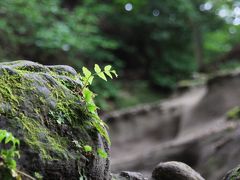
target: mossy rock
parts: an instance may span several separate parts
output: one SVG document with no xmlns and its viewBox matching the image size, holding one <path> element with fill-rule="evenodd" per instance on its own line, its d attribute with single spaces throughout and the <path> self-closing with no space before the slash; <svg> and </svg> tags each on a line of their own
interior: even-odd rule
<svg viewBox="0 0 240 180">
<path fill-rule="evenodd" d="M 81 177 L 94 180 L 95 179 L 100 180 L 109 179 L 109 159 L 100 158 L 96 153 L 100 149 L 108 153 L 109 148 L 106 141 L 91 124 L 93 120 L 89 114 L 84 104 L 81 100 L 81 94 L 78 90 L 82 88 L 82 84 L 78 77 L 77 72 L 72 68 L 68 66 L 44 66 L 40 64 L 29 61 L 15 61 L 13 62 L 0 63 L 0 129 L 5 129 L 13 133 L 15 137 L 19 138 L 21 143 L 20 148 L 20 152 L 21 156 L 17 163 L 18 169 L 34 177 L 35 174 L 40 174 L 45 179 L 68 179 L 77 180 Z M 84 152 L 84 145 L 92 146 L 92 152 Z"/>
</svg>

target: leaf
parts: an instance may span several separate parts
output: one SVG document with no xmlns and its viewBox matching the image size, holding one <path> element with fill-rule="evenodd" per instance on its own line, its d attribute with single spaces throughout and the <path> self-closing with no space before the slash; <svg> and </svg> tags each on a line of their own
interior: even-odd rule
<svg viewBox="0 0 240 180">
<path fill-rule="evenodd" d="M 118 75 L 115 70 L 112 70 L 111 73 L 112 73 L 116 76 L 114 77 L 118 77 Z"/>
<path fill-rule="evenodd" d="M 106 81 L 107 81 L 107 79 L 104 73 L 103 72 L 99 72 L 101 73 L 97 74 L 99 77 Z"/>
<path fill-rule="evenodd" d="M 92 151 L 92 147 L 88 145 L 86 145 L 83 147 L 85 152 L 91 152 Z"/>
<path fill-rule="evenodd" d="M 111 71 L 105 71 L 106 76 L 107 75 L 112 79 L 113 78 L 110 72 Z"/>
<path fill-rule="evenodd" d="M 91 76 L 92 73 L 85 67 L 82 67 L 83 75 L 84 73 L 85 77 L 87 77 Z"/>
<path fill-rule="evenodd" d="M 88 110 L 93 113 L 96 111 L 97 107 L 94 103 L 90 103 L 92 104 L 88 104 L 87 107 Z"/>
<path fill-rule="evenodd" d="M 92 97 L 93 95 L 92 90 L 91 92 L 88 88 L 84 88 L 83 91 L 83 96 L 86 103 L 88 103 L 92 102 Z"/>
<path fill-rule="evenodd" d="M 100 73 L 101 71 L 101 69 L 98 64 L 95 64 L 95 65 L 94 69 L 96 73 Z"/>
<path fill-rule="evenodd" d="M 3 135 L 2 133 L 0 136 L 0 142 L 2 142 L 2 141 L 5 137 L 4 133 Z"/>
<path fill-rule="evenodd" d="M 106 159 L 108 156 L 109 155 L 105 152 L 106 151 L 100 148 L 97 150 L 98 155 L 102 158 Z"/>
<path fill-rule="evenodd" d="M 94 78 L 94 76 L 90 76 L 88 79 L 88 83 L 91 85 Z"/>
<path fill-rule="evenodd" d="M 10 143 L 8 142 L 12 141 L 12 136 L 10 135 L 8 136 L 7 136 L 5 140 L 5 144 Z"/>
<path fill-rule="evenodd" d="M 108 65 L 104 67 L 104 71 L 106 75 L 110 77 L 112 79 L 113 78 L 111 72 L 110 71 L 112 67 L 111 65 Z"/>
<path fill-rule="evenodd" d="M 113 67 L 110 65 L 108 65 L 104 67 L 104 71 L 111 71 L 109 70 Z"/>
</svg>

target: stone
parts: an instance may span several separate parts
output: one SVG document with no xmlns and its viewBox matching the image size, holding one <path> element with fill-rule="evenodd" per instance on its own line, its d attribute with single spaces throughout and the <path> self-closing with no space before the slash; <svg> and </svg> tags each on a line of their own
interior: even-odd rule
<svg viewBox="0 0 240 180">
<path fill-rule="evenodd" d="M 152 178 L 155 180 L 204 180 L 204 178 L 190 167 L 187 165 L 183 163 L 174 161 L 170 161 L 170 162 L 159 163 L 152 173 Z"/>
</svg>

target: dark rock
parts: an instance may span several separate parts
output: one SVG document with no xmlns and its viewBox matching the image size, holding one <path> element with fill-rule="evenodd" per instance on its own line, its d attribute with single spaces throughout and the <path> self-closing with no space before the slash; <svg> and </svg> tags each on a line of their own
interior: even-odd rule
<svg viewBox="0 0 240 180">
<path fill-rule="evenodd" d="M 152 178 L 156 180 L 205 180 L 199 174 L 186 164 L 179 162 L 172 161 L 170 162 L 160 163 L 154 170 L 152 174 Z"/>
</svg>

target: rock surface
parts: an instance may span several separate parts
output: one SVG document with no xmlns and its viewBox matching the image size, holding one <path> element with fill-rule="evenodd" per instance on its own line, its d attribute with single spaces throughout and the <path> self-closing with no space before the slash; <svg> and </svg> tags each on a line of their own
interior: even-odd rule
<svg viewBox="0 0 240 180">
<path fill-rule="evenodd" d="M 20 139 L 21 144 L 20 149 L 21 158 L 17 162 L 18 169 L 34 177 L 35 172 L 41 174 L 44 179 L 52 180 L 50 179 L 58 180 L 62 179 L 77 180 L 81 177 L 85 177 L 92 180 L 100 180 L 109 179 L 109 158 L 104 159 L 97 155 L 97 149 L 102 149 L 108 153 L 109 148 L 104 138 L 99 135 L 96 129 L 89 124 L 94 121 L 89 115 L 84 105 L 80 100 L 78 90 L 82 85 L 74 69 L 67 66 L 44 66 L 40 64 L 29 61 L 16 61 L 14 62 L 0 63 L 0 129 L 4 129 L 13 133 L 15 137 Z M 87 145 L 92 146 L 93 151 L 89 153 L 84 152 L 82 146 Z"/>
<path fill-rule="evenodd" d="M 199 174 L 186 164 L 179 162 L 172 161 L 170 162 L 160 163 L 154 170 L 152 174 L 153 179 L 156 180 L 195 180 L 204 180 Z"/>
</svg>

